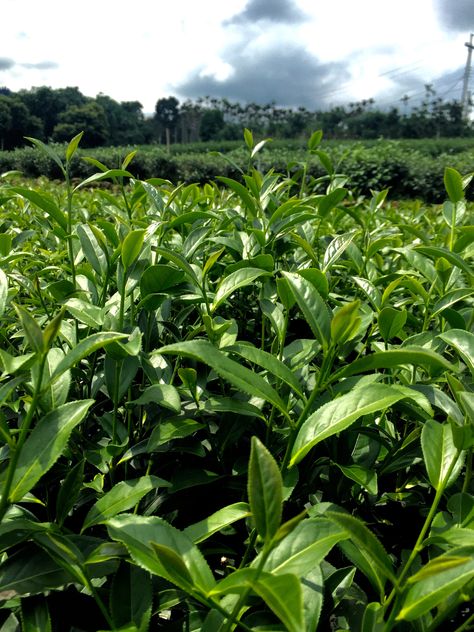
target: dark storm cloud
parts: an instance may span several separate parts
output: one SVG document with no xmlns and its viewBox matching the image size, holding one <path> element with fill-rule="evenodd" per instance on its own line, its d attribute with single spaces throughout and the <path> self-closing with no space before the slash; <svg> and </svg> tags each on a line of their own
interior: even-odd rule
<svg viewBox="0 0 474 632">
<path fill-rule="evenodd" d="M 248 25 L 263 21 L 276 23 L 289 24 L 294 24 L 303 22 L 307 20 L 307 16 L 294 4 L 293 0 L 250 0 L 243 11 L 226 22 L 226 24 Z"/>
<path fill-rule="evenodd" d="M 435 0 L 435 4 L 438 12 L 438 16 L 441 24 L 444 28 L 451 30 L 468 33 L 474 30 L 474 0 Z"/>
<path fill-rule="evenodd" d="M 15 62 L 11 59 L 2 57 L 0 57 L 0 71 L 8 70 L 14 67 L 15 66 Z"/>
<path fill-rule="evenodd" d="M 44 70 L 55 69 L 59 67 L 59 66 L 60 65 L 55 62 L 51 61 L 41 61 L 43 62 L 31 63 L 26 63 L 18 64 L 22 67 L 27 69 Z"/>
<path fill-rule="evenodd" d="M 265 104 L 272 102 L 282 106 L 304 106 L 310 109 L 318 109 L 325 106 L 324 95 L 336 88 L 341 81 L 348 81 L 349 75 L 343 63 L 330 63 L 322 64 L 302 47 L 286 43 L 285 45 L 274 47 L 248 55 L 243 54 L 239 51 L 233 50 L 224 58 L 235 70 L 226 80 L 220 81 L 211 76 L 195 76 L 185 82 L 174 87 L 182 97 L 195 98 L 206 95 L 246 102 Z"/>
</svg>

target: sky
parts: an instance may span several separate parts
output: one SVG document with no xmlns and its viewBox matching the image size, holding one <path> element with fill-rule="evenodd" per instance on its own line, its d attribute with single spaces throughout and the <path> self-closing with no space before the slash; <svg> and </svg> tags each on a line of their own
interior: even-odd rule
<svg viewBox="0 0 474 632">
<path fill-rule="evenodd" d="M 380 108 L 413 106 L 424 96 L 425 84 L 432 84 L 437 95 L 445 100 L 460 99 L 468 50 L 465 45 L 474 29 L 474 0 L 90 0 L 0 0 L 0 85 L 15 91 L 46 85 L 52 88 L 77 87 L 88 97 L 103 93 L 118 101 L 140 101 L 145 112 L 153 112 L 157 99 L 173 95 L 182 101 L 207 96 L 244 102 L 271 103 L 288 107 L 303 106 L 313 111 L 373 98 Z M 469 84 L 474 94 L 474 70 Z M 409 95 L 408 106 L 400 100 Z"/>
</svg>

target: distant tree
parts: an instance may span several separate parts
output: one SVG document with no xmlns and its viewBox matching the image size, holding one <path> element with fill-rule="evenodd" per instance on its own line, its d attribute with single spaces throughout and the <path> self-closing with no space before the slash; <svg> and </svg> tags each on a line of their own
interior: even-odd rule
<svg viewBox="0 0 474 632">
<path fill-rule="evenodd" d="M 200 124 L 200 137 L 202 141 L 216 140 L 222 137 L 222 133 L 224 129 L 225 125 L 223 112 L 217 109 L 209 109 L 203 113 Z"/>
<path fill-rule="evenodd" d="M 53 89 L 49 87 L 43 86 L 27 90 L 21 90 L 18 95 L 26 106 L 32 115 L 37 116 L 43 123 L 43 130 L 40 137 L 44 140 L 48 140 L 52 136 L 53 130 L 59 121 L 59 115 L 72 106 L 78 106 L 85 105 L 88 100 L 79 90 L 77 87 L 70 87 L 59 89 Z"/>
<path fill-rule="evenodd" d="M 109 132 L 107 118 L 103 108 L 97 102 L 91 101 L 84 105 L 78 106 L 73 105 L 59 115 L 58 122 L 53 131 L 53 140 L 64 143 L 80 132 L 84 130 L 84 136 L 81 142 L 81 146 L 86 147 L 96 147 L 106 144 L 109 136 Z"/>
<path fill-rule="evenodd" d="M 14 93 L 13 96 L 8 96 L 0 95 L 0 146 L 4 149 L 12 149 L 25 144 L 25 136 L 37 136 L 41 133 L 42 127 L 41 121 L 36 117 L 31 115 L 24 103 Z"/>
<path fill-rule="evenodd" d="M 120 103 L 105 95 L 99 94 L 94 101 L 103 109 L 107 119 L 108 136 L 107 145 L 114 145 L 140 144 L 144 142 L 145 136 L 143 126 L 144 119 L 142 111 L 142 105 L 137 101 Z"/>
<path fill-rule="evenodd" d="M 170 146 L 172 135 L 175 140 L 179 121 L 179 102 L 175 97 L 171 96 L 172 97 L 162 98 L 156 102 L 154 119 L 157 129 L 159 142 L 166 142 L 166 146 Z"/>
<path fill-rule="evenodd" d="M 3 150 L 5 147 L 5 139 L 7 134 L 11 127 L 12 123 L 12 117 L 10 107 L 8 102 L 0 96 L 0 150 Z"/>
</svg>

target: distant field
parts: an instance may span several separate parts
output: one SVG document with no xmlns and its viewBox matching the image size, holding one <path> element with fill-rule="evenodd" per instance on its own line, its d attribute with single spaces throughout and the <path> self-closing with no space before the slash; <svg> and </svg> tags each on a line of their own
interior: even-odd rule
<svg viewBox="0 0 474 632">
<path fill-rule="evenodd" d="M 270 141 L 257 155 L 256 166 L 263 172 L 271 169 L 292 177 L 306 162 L 307 174 L 316 179 L 325 175 L 325 170 L 321 161 L 323 154 L 331 159 L 337 172 L 349 175 L 350 187 L 359 193 L 368 194 L 374 189 L 389 188 L 391 198 L 421 198 L 428 202 L 441 202 L 444 196 L 443 175 L 445 167 L 450 166 L 465 174 L 474 171 L 474 138 L 448 139 L 433 139 L 357 141 L 324 139 L 318 154 L 308 155 L 306 141 Z M 130 150 L 136 150 L 136 154 L 128 166 L 130 173 L 140 179 L 161 178 L 174 183 L 208 183 L 220 176 L 241 179 L 248 166 L 248 156 L 243 141 L 224 141 L 211 143 L 175 144 L 168 148 L 162 145 L 153 145 L 134 147 L 112 147 L 78 151 L 71 163 L 71 173 L 73 178 L 86 178 L 96 171 L 96 166 L 83 159 L 90 156 L 108 168 L 117 168 Z M 52 179 L 60 178 L 60 170 L 53 160 L 31 146 L 9 152 L 0 152 L 0 173 L 11 170 L 18 170 L 28 177 L 45 176 Z M 64 152 L 64 147 L 56 146 L 59 153 Z"/>
</svg>

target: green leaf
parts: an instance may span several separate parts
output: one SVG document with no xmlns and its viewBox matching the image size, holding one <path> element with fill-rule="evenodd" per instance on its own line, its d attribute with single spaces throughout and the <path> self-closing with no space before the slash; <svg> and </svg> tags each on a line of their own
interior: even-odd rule
<svg viewBox="0 0 474 632">
<path fill-rule="evenodd" d="M 289 385 L 299 397 L 303 397 L 302 388 L 294 373 L 282 362 L 275 356 L 256 347 L 249 344 L 237 343 L 229 347 L 226 347 L 226 351 L 240 355 L 250 362 L 258 365 L 270 372 L 274 376 Z"/>
<path fill-rule="evenodd" d="M 387 305 L 378 313 L 378 324 L 380 333 L 384 341 L 386 342 L 398 335 L 405 325 L 407 318 L 407 310 L 399 310 Z"/>
<path fill-rule="evenodd" d="M 68 226 L 66 215 L 62 212 L 53 199 L 44 193 L 40 193 L 36 190 L 32 190 L 22 187 L 11 187 L 9 190 L 23 197 L 31 202 L 52 217 L 61 229 L 66 233 Z"/>
<path fill-rule="evenodd" d="M 43 593 L 47 590 L 57 588 L 71 582 L 74 578 L 64 570 L 44 551 L 33 544 L 29 544 L 10 554 L 8 558 L 1 563 L 0 570 L 0 598 L 5 599 L 10 599 L 17 596 Z"/>
<path fill-rule="evenodd" d="M 323 576 L 319 566 L 315 566 L 313 569 L 300 579 L 302 589 L 305 626 L 306 632 L 316 632 L 323 604 L 324 584 Z"/>
<path fill-rule="evenodd" d="M 244 205 L 250 213 L 252 217 L 256 217 L 256 203 L 254 199 L 243 185 L 237 181 L 227 177 L 219 176 L 218 175 L 217 179 L 225 184 L 235 193 L 239 196 L 242 201 Z"/>
<path fill-rule="evenodd" d="M 246 503 L 240 502 L 225 507 L 217 511 L 208 517 L 184 529 L 184 533 L 196 544 L 200 543 L 210 537 L 215 533 L 230 525 L 251 515 L 250 506 Z"/>
<path fill-rule="evenodd" d="M 453 265 L 465 272 L 470 280 L 474 278 L 474 273 L 472 268 L 461 256 L 456 253 L 452 252 L 445 248 L 434 246 L 417 246 L 416 251 L 428 256 L 435 258 L 442 257 L 447 260 Z"/>
<path fill-rule="evenodd" d="M 14 304 L 15 311 L 16 311 L 26 338 L 32 350 L 36 353 L 42 354 L 46 350 L 43 338 L 42 330 L 36 321 L 26 309 L 18 305 Z"/>
<path fill-rule="evenodd" d="M 152 451 L 162 445 L 176 439 L 184 438 L 193 434 L 205 426 L 203 424 L 192 419 L 181 419 L 177 420 L 162 421 L 154 428 L 148 441 L 147 448 L 148 451 Z"/>
<path fill-rule="evenodd" d="M 442 340 L 452 346 L 456 350 L 466 363 L 470 369 L 473 376 L 474 376 L 474 334 L 465 330 L 457 329 L 451 329 L 446 332 L 438 335 Z"/>
<path fill-rule="evenodd" d="M 161 354 L 173 354 L 192 358 L 210 366 L 219 375 L 244 392 L 263 399 L 274 405 L 282 412 L 287 415 L 286 407 L 277 392 L 259 375 L 227 357 L 224 353 L 205 340 L 194 340 L 168 345 L 157 350 Z"/>
<path fill-rule="evenodd" d="M 156 544 L 171 550 L 184 564 L 187 572 L 191 578 L 195 588 L 207 593 L 215 586 L 215 581 L 205 560 L 199 550 L 186 535 L 156 516 L 150 517 L 123 514 L 110 519 L 107 523 L 108 532 L 112 539 L 123 543 L 129 551 L 134 562 L 151 573 L 164 578 L 186 591 L 190 588 L 188 582 L 183 580 L 183 575 L 173 567 L 169 568 L 167 564 L 163 564 L 164 552 L 159 559 L 151 543 Z"/>
<path fill-rule="evenodd" d="M 118 178 L 133 177 L 131 173 L 123 169 L 112 169 L 99 173 L 94 174 L 78 184 L 73 191 L 76 191 L 81 188 L 90 184 L 96 182 L 106 179 L 110 179 L 114 180 Z M 98 166 L 97 162 L 95 162 L 96 166 Z M 90 159 L 87 160 L 90 161 Z"/>
<path fill-rule="evenodd" d="M 149 492 L 159 487 L 169 487 L 170 483 L 162 479 L 155 476 L 146 475 L 136 479 L 126 480 L 119 482 L 94 504 L 89 511 L 84 521 L 82 532 L 94 525 L 105 521 L 121 513 L 133 508 Z"/>
<path fill-rule="evenodd" d="M 456 303 L 465 299 L 474 294 L 474 289 L 468 288 L 461 288 L 450 291 L 443 295 L 443 296 L 432 308 L 431 315 L 432 319 L 434 317 L 447 308 L 450 307 Z"/>
<path fill-rule="evenodd" d="M 217 288 L 214 300 L 211 306 L 211 311 L 215 311 L 228 297 L 240 288 L 253 284 L 256 279 L 262 276 L 269 276 L 269 273 L 259 268 L 248 267 L 237 270 L 225 277 L 222 280 Z"/>
<path fill-rule="evenodd" d="M 359 314 L 360 301 L 357 300 L 350 303 L 347 303 L 336 311 L 331 321 L 331 340 L 335 343 L 341 345 L 352 339 L 358 334 L 362 320 Z"/>
<path fill-rule="evenodd" d="M 333 373 L 330 382 L 338 381 L 342 378 L 376 369 L 389 368 L 406 365 L 420 366 L 429 369 L 442 369 L 456 374 L 459 370 L 440 355 L 426 348 L 413 346 L 407 346 L 402 348 L 378 352 L 360 358 L 345 366 L 341 369 Z"/>
<path fill-rule="evenodd" d="M 70 314 L 80 322 L 94 329 L 100 329 L 104 323 L 105 317 L 104 310 L 99 307 L 79 298 L 70 298 L 66 301 L 65 306 Z"/>
<path fill-rule="evenodd" d="M 431 485 L 436 489 L 444 488 L 453 483 L 459 474 L 464 461 L 460 458 L 459 450 L 455 446 L 452 427 L 449 423 L 442 424 L 432 419 L 428 419 L 423 426 L 421 434 L 421 442 L 423 457 Z"/>
<path fill-rule="evenodd" d="M 446 167 L 444 173 L 444 184 L 449 197 L 451 202 L 455 203 L 459 202 L 464 199 L 464 195 L 463 180 L 461 174 L 455 169 L 450 167 Z"/>
<path fill-rule="evenodd" d="M 314 132 L 313 132 L 309 139 L 307 143 L 307 146 L 309 150 L 315 150 L 320 143 L 322 139 L 323 135 L 323 131 L 322 130 L 318 130 Z"/>
<path fill-rule="evenodd" d="M 253 436 L 252 439 L 248 473 L 248 493 L 251 512 L 257 532 L 264 542 L 269 545 L 279 528 L 282 516 L 282 501 L 283 489 L 281 473 L 274 458 L 257 437 Z"/>
<path fill-rule="evenodd" d="M 252 586 L 255 592 L 264 600 L 267 605 L 282 622 L 289 632 L 305 632 L 305 627 L 303 605 L 303 596 L 300 582 L 296 576 L 290 574 L 274 575 L 267 573 L 262 573 L 257 580 Z"/>
<path fill-rule="evenodd" d="M 306 632 L 303 609 L 303 595 L 300 582 L 296 576 L 289 574 L 274 575 L 266 572 L 260 572 L 254 568 L 243 568 L 232 573 L 222 580 L 209 592 L 209 596 L 241 594 L 250 588 L 264 600 L 267 605 L 282 622 L 287 630 L 294 632 Z"/>
<path fill-rule="evenodd" d="M 23 446 L 14 473 L 9 498 L 11 504 L 20 501 L 35 485 L 41 477 L 45 474 L 61 455 L 66 446 L 72 430 L 83 420 L 94 400 L 81 400 L 67 403 L 50 412 L 38 422 Z"/>
<path fill-rule="evenodd" d="M 347 234 L 339 235 L 330 242 L 325 251 L 323 259 L 322 271 L 327 272 L 339 259 L 352 242 L 355 236 L 355 233 L 349 233 Z M 340 189 L 336 189 L 331 195 L 332 196 L 340 191 Z M 344 195 L 346 192 L 343 188 Z"/>
<path fill-rule="evenodd" d="M 293 449 L 290 467 L 297 463 L 316 445 L 323 440 L 344 430 L 361 417 L 388 408 L 400 400 L 413 397 L 413 393 L 408 388 L 399 386 L 380 384 L 372 384 L 356 389 L 322 406 L 307 418 L 299 430 Z"/>
<path fill-rule="evenodd" d="M 332 521 L 340 527 L 345 529 L 347 535 L 358 548 L 363 549 L 370 557 L 373 564 L 385 578 L 389 579 L 392 583 L 396 582 L 392 561 L 382 545 L 375 535 L 371 532 L 363 522 L 348 513 L 337 508 L 336 510 L 329 509 L 323 512 L 323 516 Z"/>
<path fill-rule="evenodd" d="M 370 469 L 365 468 L 359 465 L 343 466 L 336 463 L 337 466 L 346 477 L 362 486 L 365 489 L 371 494 L 377 495 L 378 491 L 377 478 L 377 473 Z"/>
<path fill-rule="evenodd" d="M 147 231 L 143 229 L 136 229 L 129 232 L 125 238 L 122 245 L 121 254 L 122 263 L 126 272 L 138 257 L 142 248 L 144 240 Z"/>
<path fill-rule="evenodd" d="M 452 595 L 473 579 L 474 575 L 474 547 L 465 547 L 467 548 L 452 549 L 446 554 L 434 559 L 423 569 L 417 574 L 420 578 L 417 582 L 415 574 L 415 583 L 409 589 L 401 605 L 401 609 L 396 620 L 406 620 L 411 621 L 419 618 L 448 599 Z"/>
<path fill-rule="evenodd" d="M 66 161 L 69 162 L 76 151 L 84 132 L 82 131 L 72 138 L 67 147 L 65 157 L 66 155 Z"/>
<path fill-rule="evenodd" d="M 151 403 L 155 403 L 174 412 L 179 413 L 181 410 L 181 401 L 178 390 L 173 386 L 169 384 L 154 384 L 145 389 L 138 399 L 130 401 L 130 404 L 141 405 L 145 405 Z"/>
<path fill-rule="evenodd" d="M 264 567 L 265 571 L 270 571 L 274 574 L 283 574 L 290 573 L 300 577 L 304 577 L 321 562 L 336 544 L 348 537 L 346 530 L 342 527 L 322 517 L 303 519 L 289 534 L 274 547 L 267 558 Z M 255 565 L 259 563 L 259 556 L 251 564 Z"/>
<path fill-rule="evenodd" d="M 149 573 L 134 565 L 123 563 L 119 568 L 113 580 L 110 596 L 110 604 L 112 616 L 116 626 L 125 626 L 128 624 L 135 624 L 137 632 L 147 632 L 152 611 L 153 599 L 152 582 Z"/>
<path fill-rule="evenodd" d="M 184 271 L 177 268 L 166 264 L 158 264 L 147 267 L 140 278 L 140 286 L 141 296 L 144 297 L 152 294 L 163 293 L 170 289 L 179 285 L 183 282 L 184 276 Z"/>
<path fill-rule="evenodd" d="M 51 621 L 47 602 L 44 595 L 40 595 L 22 598 L 21 602 L 21 610 L 22 632 L 51 632 Z"/>
<path fill-rule="evenodd" d="M 76 232 L 79 238 L 83 252 L 87 260 L 97 274 L 102 277 L 107 273 L 107 260 L 103 249 L 100 244 L 94 231 L 88 224 L 79 224 L 76 228 Z"/>
<path fill-rule="evenodd" d="M 128 335 L 114 332 L 98 332 L 86 338 L 76 345 L 73 349 L 69 351 L 63 359 L 57 366 L 52 376 L 52 380 L 58 378 L 61 374 L 70 369 L 74 366 L 81 360 L 92 353 L 112 342 L 120 340 L 127 337 Z"/>
<path fill-rule="evenodd" d="M 32 137 L 25 136 L 25 138 L 38 148 L 41 152 L 47 156 L 57 164 L 63 174 L 66 175 L 66 170 L 65 172 L 64 166 L 58 155 L 54 150 L 54 149 L 40 140 Z"/>
<path fill-rule="evenodd" d="M 81 490 L 84 477 L 84 469 L 85 461 L 81 459 L 68 473 L 60 487 L 56 502 L 56 521 L 61 525 L 74 506 Z"/>
<path fill-rule="evenodd" d="M 329 309 L 312 283 L 306 279 L 295 273 L 286 272 L 282 272 L 301 311 L 304 317 L 311 329 L 315 337 L 320 343 L 324 350 L 329 346 L 331 332 L 330 329 L 331 315 Z"/>
</svg>

